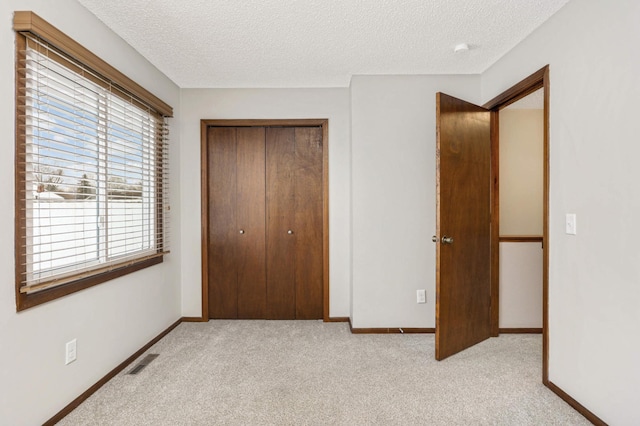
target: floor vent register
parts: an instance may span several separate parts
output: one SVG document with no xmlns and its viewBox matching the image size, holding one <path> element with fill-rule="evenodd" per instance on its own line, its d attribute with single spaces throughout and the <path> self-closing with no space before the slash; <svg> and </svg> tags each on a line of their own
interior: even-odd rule
<svg viewBox="0 0 640 426">
<path fill-rule="evenodd" d="M 148 354 L 133 368 L 126 374 L 133 375 L 135 375 L 139 373 L 148 365 L 160 355 L 158 354 Z"/>
</svg>

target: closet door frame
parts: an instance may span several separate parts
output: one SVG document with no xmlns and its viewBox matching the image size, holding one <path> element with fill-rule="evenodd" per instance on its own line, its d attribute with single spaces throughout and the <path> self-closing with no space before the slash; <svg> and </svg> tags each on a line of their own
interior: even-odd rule
<svg viewBox="0 0 640 426">
<path fill-rule="evenodd" d="M 208 254 L 209 240 L 209 200 L 208 179 L 209 175 L 208 164 L 208 129 L 212 127 L 322 127 L 322 189 L 323 205 L 322 209 L 323 271 L 323 322 L 331 321 L 329 314 L 329 206 L 329 197 L 328 186 L 329 182 L 328 167 L 328 119 L 228 119 L 224 120 L 214 119 L 202 119 L 201 124 L 201 255 L 202 269 L 201 273 L 202 303 L 202 314 L 200 320 L 205 322 L 209 320 L 208 284 L 209 280 Z"/>
</svg>

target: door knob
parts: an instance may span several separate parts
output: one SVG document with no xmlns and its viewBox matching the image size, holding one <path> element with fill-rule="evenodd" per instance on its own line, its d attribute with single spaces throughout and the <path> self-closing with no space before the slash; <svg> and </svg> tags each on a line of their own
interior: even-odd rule
<svg viewBox="0 0 640 426">
<path fill-rule="evenodd" d="M 244 234 L 246 232 L 242 229 L 240 229 L 239 232 L 240 234 Z"/>
<path fill-rule="evenodd" d="M 445 244 L 453 244 L 453 237 L 443 236 L 442 239 L 442 243 Z"/>
<path fill-rule="evenodd" d="M 288 230 L 287 232 L 289 235 L 293 234 L 293 231 L 292 230 Z"/>
<path fill-rule="evenodd" d="M 438 240 L 437 236 L 433 235 L 432 238 L 432 242 L 436 243 Z"/>
</svg>

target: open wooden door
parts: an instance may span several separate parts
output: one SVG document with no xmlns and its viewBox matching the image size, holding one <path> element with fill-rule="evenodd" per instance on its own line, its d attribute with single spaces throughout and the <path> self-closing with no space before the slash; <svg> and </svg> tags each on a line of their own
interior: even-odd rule
<svg viewBox="0 0 640 426">
<path fill-rule="evenodd" d="M 491 318 L 490 313 L 491 291 L 490 267 L 491 261 L 490 207 L 491 169 L 491 119 L 489 110 L 438 92 L 436 96 L 437 144 L 436 148 L 437 166 L 436 241 L 436 359 L 441 360 L 488 338 L 491 332 Z"/>
</svg>

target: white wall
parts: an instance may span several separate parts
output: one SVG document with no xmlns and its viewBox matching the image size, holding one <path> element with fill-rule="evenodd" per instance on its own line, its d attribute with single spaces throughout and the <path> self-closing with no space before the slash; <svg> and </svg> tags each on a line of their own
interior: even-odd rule
<svg viewBox="0 0 640 426">
<path fill-rule="evenodd" d="M 352 125 L 352 194 L 353 270 L 352 323 L 355 328 L 383 327 L 435 327 L 435 245 L 430 241 L 435 229 L 435 93 L 441 91 L 475 103 L 479 101 L 479 76 L 354 76 L 351 85 Z M 416 304 L 416 289 L 427 289 L 427 304 Z"/>
<path fill-rule="evenodd" d="M 179 265 L 179 240 L 164 263 L 16 314 L 14 287 L 14 213 L 13 200 L 14 174 L 14 36 L 12 22 L 14 10 L 32 10 L 106 60 L 178 110 L 179 89 L 74 0 L 3 0 L 0 4 L 0 88 L 0 138 L 2 145 L 0 160 L 0 179 L 4 184 L 4 201 L 0 206 L 0 275 L 3 279 L 0 291 L 0 424 L 17 425 L 40 424 L 48 419 L 180 317 Z M 77 337 L 77 362 L 64 366 L 64 343 Z M 173 143 L 177 144 L 178 129 L 174 124 Z M 172 149 L 175 171 L 179 153 Z M 174 221 L 181 211 L 174 201 Z M 178 189 L 178 177 L 173 175 L 174 190 Z M 173 201 L 180 195 L 175 190 L 171 195 Z"/>
<path fill-rule="evenodd" d="M 181 187 L 183 212 L 181 230 L 183 250 L 182 263 L 182 308 L 184 316 L 201 316 L 201 281 L 200 132 L 200 119 L 274 119 L 327 118 L 329 122 L 328 148 L 329 152 L 329 173 L 330 317 L 345 317 L 349 315 L 350 244 L 349 203 L 350 155 L 349 132 L 349 92 L 347 88 L 334 89 L 182 89 L 181 148 Z"/>
<path fill-rule="evenodd" d="M 482 98 L 488 100 L 546 64 L 550 64 L 550 272 L 549 280 L 550 380 L 607 423 L 619 425 L 640 425 L 640 413 L 637 406 L 640 393 L 640 252 L 638 247 L 640 200 L 638 159 L 640 155 L 640 126 L 638 100 L 640 96 L 640 56 L 632 49 L 640 44 L 640 2 L 633 0 L 607 2 L 600 0 L 574 0 L 482 75 Z M 577 213 L 578 235 L 571 236 L 564 233 L 565 213 Z"/>
<path fill-rule="evenodd" d="M 501 242 L 499 248 L 500 252 L 499 281 L 499 328 L 542 328 L 542 302 L 543 252 L 540 241 L 536 243 L 512 242 Z"/>
</svg>

